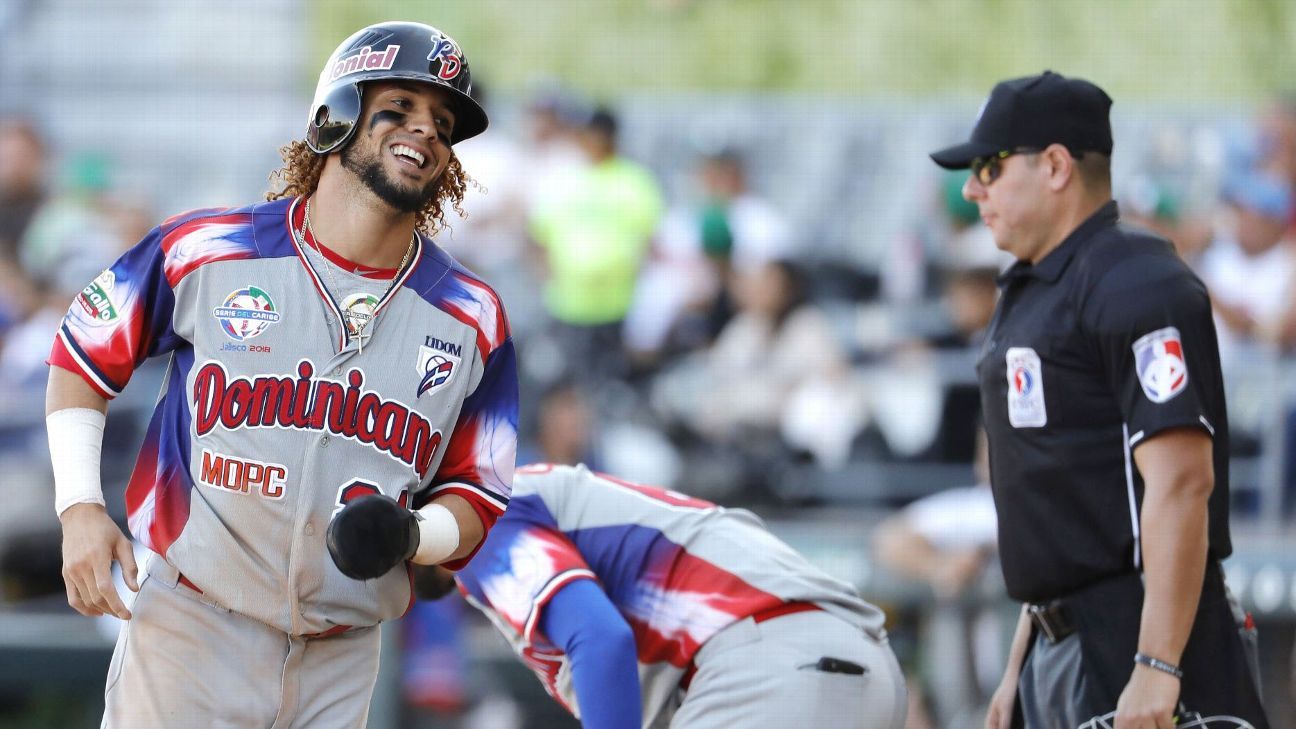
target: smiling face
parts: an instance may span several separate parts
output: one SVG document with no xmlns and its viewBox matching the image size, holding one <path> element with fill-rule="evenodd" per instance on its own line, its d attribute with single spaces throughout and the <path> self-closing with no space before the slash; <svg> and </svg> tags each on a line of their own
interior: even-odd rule
<svg viewBox="0 0 1296 729">
<path fill-rule="evenodd" d="M 382 201 L 398 211 L 410 213 L 419 211 L 433 196 L 452 155 L 450 142 L 455 120 L 450 93 L 430 84 L 397 80 L 368 83 L 364 89 L 364 105 L 355 136 L 341 153 L 342 166 L 353 174 Z"/>
</svg>

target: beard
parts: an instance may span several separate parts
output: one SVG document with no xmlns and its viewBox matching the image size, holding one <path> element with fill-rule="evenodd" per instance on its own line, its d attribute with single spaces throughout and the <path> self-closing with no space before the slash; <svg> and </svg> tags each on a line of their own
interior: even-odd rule
<svg viewBox="0 0 1296 729">
<path fill-rule="evenodd" d="M 378 155 L 361 151 L 360 139 L 353 139 L 342 152 L 341 161 L 343 167 L 356 175 L 358 179 L 382 201 L 401 213 L 417 213 L 432 199 L 436 192 L 440 179 L 439 175 L 422 188 L 403 184 L 391 178 L 386 172 Z"/>
</svg>

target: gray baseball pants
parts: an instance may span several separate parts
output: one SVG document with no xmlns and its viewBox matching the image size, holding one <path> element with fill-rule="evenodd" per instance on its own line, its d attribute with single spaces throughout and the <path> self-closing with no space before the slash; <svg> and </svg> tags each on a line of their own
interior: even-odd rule
<svg viewBox="0 0 1296 729">
<path fill-rule="evenodd" d="M 268 625 L 220 607 L 180 582 L 174 568 L 153 555 L 133 605 L 133 617 L 122 626 L 109 668 L 103 729 L 253 728 L 286 729 L 293 727 L 364 727 L 377 675 L 379 656 L 379 629 L 359 629 L 328 638 L 308 639 L 288 635 Z"/>
</svg>

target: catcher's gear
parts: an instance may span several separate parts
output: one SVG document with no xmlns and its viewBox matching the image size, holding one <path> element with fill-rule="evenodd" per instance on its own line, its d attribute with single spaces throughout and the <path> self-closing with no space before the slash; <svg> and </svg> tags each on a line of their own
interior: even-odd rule
<svg viewBox="0 0 1296 729">
<path fill-rule="evenodd" d="M 456 118 L 451 136 L 451 145 L 485 131 L 488 124 L 486 112 L 471 96 L 471 77 L 467 60 L 456 42 L 436 28 L 424 24 L 408 22 L 385 22 L 366 27 L 346 39 L 330 56 L 320 75 L 311 107 L 306 138 L 308 146 L 317 153 L 326 154 L 342 147 L 351 138 L 360 116 L 363 82 L 376 80 L 405 79 L 433 84 L 449 92 L 453 99 Z"/>
<path fill-rule="evenodd" d="M 371 494 L 356 499 L 347 504 L 334 518 L 328 527 L 326 539 L 328 550 L 335 564 L 344 575 L 357 580 L 373 579 L 381 576 L 412 557 L 418 548 L 420 538 L 416 514 L 398 504 L 394 499 L 380 494 Z"/>
<path fill-rule="evenodd" d="M 1203 716 L 1197 712 L 1184 711 L 1181 703 L 1180 709 L 1175 718 L 1176 729 L 1255 729 L 1251 723 L 1238 717 L 1221 715 L 1211 716 Z M 1080 725 L 1079 729 L 1112 729 L 1115 725 L 1115 711 L 1101 716 L 1096 716 Z"/>
</svg>

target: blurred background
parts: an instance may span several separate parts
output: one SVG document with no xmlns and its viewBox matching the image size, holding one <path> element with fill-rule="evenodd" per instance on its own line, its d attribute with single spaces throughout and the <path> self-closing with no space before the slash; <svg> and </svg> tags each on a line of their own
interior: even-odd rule
<svg viewBox="0 0 1296 729">
<path fill-rule="evenodd" d="M 980 103 L 996 80 L 1052 69 L 1096 81 L 1114 97 L 1114 187 L 1124 217 L 1169 235 L 1213 292 L 1233 430 L 1232 489 L 1236 554 L 1225 563 L 1229 584 L 1259 624 L 1265 699 L 1277 727 L 1293 717 L 1292 645 L 1296 637 L 1296 286 L 1296 4 L 1288 0 L 1056 0 L 547 0 L 311 2 L 307 0 L 0 0 L 0 524 L 0 727 L 96 727 L 117 621 L 80 618 L 65 603 L 43 420 L 44 364 L 58 319 L 79 289 L 164 217 L 188 208 L 246 204 L 262 197 L 280 145 L 301 136 L 318 69 L 339 40 L 368 23 L 400 18 L 435 24 L 461 43 L 492 124 L 488 133 L 455 149 L 480 185 L 439 243 L 499 289 L 509 312 L 521 360 L 520 461 L 575 462 L 759 512 L 779 535 L 888 611 L 895 649 L 910 676 L 911 727 L 976 727 L 999 677 L 1016 608 L 1006 600 L 994 554 L 994 514 L 985 480 L 972 354 L 995 303 L 997 272 L 1007 263 L 958 191 L 964 178 L 939 171 L 925 152 L 965 137 Z M 457 600 L 418 607 L 384 632 L 385 659 L 370 726 L 487 729 L 573 726 L 485 621 Z M 103 466 L 110 511 L 124 517 L 121 493 L 159 383 L 159 362 L 142 369 L 111 411 Z"/>
</svg>

